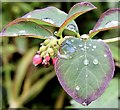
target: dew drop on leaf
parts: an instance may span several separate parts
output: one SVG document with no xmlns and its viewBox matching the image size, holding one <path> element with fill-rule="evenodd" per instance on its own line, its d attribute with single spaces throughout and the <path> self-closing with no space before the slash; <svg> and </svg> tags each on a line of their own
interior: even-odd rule
<svg viewBox="0 0 120 110">
<path fill-rule="evenodd" d="M 17 36 L 16 32 L 15 34 L 14 32 L 13 36 Z"/>
<path fill-rule="evenodd" d="M 87 77 L 88 77 L 87 73 L 86 76 Z"/>
<path fill-rule="evenodd" d="M 70 23 L 67 27 L 67 29 L 74 31 L 76 31 L 76 29 L 75 25 L 71 24 Z"/>
<path fill-rule="evenodd" d="M 83 63 L 84 63 L 85 67 L 86 66 L 89 64 L 89 60 L 85 59 Z"/>
<path fill-rule="evenodd" d="M 94 44 L 93 48 L 95 49 L 96 47 Z"/>
<path fill-rule="evenodd" d="M 97 65 L 99 63 L 98 60 L 99 59 L 94 59 L 93 62 L 93 64 Z"/>
<path fill-rule="evenodd" d="M 44 18 L 40 20 L 53 24 L 54 24 L 54 21 L 50 18 Z"/>
<path fill-rule="evenodd" d="M 87 106 L 87 103 L 85 102 L 83 102 L 82 105 Z"/>
<path fill-rule="evenodd" d="M 118 26 L 119 22 L 117 21 L 113 21 L 106 23 L 105 28 L 113 27 L 114 26 Z"/>
<path fill-rule="evenodd" d="M 76 87 L 77 92 L 80 88 L 79 86 L 76 86 Z"/>
<path fill-rule="evenodd" d="M 72 40 L 71 38 L 71 42 L 74 42 L 73 38 Z"/>
<path fill-rule="evenodd" d="M 92 44 L 89 44 L 89 46 L 92 46 Z"/>
<path fill-rule="evenodd" d="M 21 34 L 26 34 L 26 31 L 24 30 L 22 30 L 17 33 Z"/>
<path fill-rule="evenodd" d="M 31 18 L 31 15 L 28 15 L 27 18 Z"/>
<path fill-rule="evenodd" d="M 82 47 L 84 45 L 80 44 L 79 43 L 79 47 Z"/>
<path fill-rule="evenodd" d="M 104 53 L 104 57 L 107 57 L 106 53 L 105 55 Z"/>
<path fill-rule="evenodd" d="M 83 51 L 85 51 L 85 49 L 83 48 L 80 49 Z"/>
<path fill-rule="evenodd" d="M 91 50 L 94 51 L 94 49 Z"/>
</svg>

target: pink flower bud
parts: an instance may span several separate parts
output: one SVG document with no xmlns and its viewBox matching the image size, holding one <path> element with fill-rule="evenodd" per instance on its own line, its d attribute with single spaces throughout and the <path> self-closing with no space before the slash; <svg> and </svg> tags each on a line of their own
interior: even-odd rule
<svg viewBox="0 0 120 110">
<path fill-rule="evenodd" d="M 54 65 L 58 59 L 59 58 L 53 58 L 52 61 L 53 66 Z"/>
<path fill-rule="evenodd" d="M 41 63 L 42 63 L 42 57 L 40 55 L 36 54 L 33 58 L 33 64 L 36 66 Z"/>
<path fill-rule="evenodd" d="M 50 61 L 50 56 L 46 56 L 45 59 L 46 61 Z"/>
</svg>

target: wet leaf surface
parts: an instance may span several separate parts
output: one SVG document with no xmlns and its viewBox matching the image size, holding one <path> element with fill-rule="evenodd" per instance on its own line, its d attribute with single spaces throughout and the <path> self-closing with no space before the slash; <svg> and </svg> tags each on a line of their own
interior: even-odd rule
<svg viewBox="0 0 120 110">
<path fill-rule="evenodd" d="M 89 35 L 90 36 L 92 37 L 99 32 L 102 31 L 108 30 L 120 27 L 119 14 L 120 16 L 120 8 L 114 8 L 110 9 L 104 12 L 100 17 L 98 21 L 93 29 Z"/>
<path fill-rule="evenodd" d="M 74 38 L 69 38 L 62 43 L 58 57 L 59 58 L 55 65 L 55 70 L 59 81 L 62 86 L 67 93 L 75 100 L 83 105 L 87 105 L 91 103 L 91 102 L 95 100 L 102 95 L 108 85 L 114 74 L 114 63 L 109 47 L 101 40 L 91 40 L 83 41 L 82 39 Z"/>
</svg>

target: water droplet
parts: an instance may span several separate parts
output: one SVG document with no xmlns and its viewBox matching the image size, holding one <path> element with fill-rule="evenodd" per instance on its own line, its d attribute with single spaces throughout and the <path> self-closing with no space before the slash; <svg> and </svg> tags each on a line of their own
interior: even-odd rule
<svg viewBox="0 0 120 110">
<path fill-rule="evenodd" d="M 80 57 L 82 58 L 84 56 L 81 55 Z"/>
<path fill-rule="evenodd" d="M 40 20 L 53 24 L 54 24 L 54 21 L 50 18 L 44 18 Z"/>
<path fill-rule="evenodd" d="M 89 47 L 87 47 L 85 48 L 89 49 Z"/>
<path fill-rule="evenodd" d="M 92 46 L 92 44 L 89 44 L 89 46 Z"/>
<path fill-rule="evenodd" d="M 94 44 L 93 48 L 95 49 L 96 47 Z"/>
<path fill-rule="evenodd" d="M 72 24 L 68 24 L 67 29 L 74 31 L 76 31 L 76 26 Z"/>
<path fill-rule="evenodd" d="M 79 43 L 79 47 L 82 47 L 84 45 L 80 44 Z"/>
<path fill-rule="evenodd" d="M 83 48 L 80 49 L 83 51 L 85 51 L 85 49 Z"/>
<path fill-rule="evenodd" d="M 87 103 L 85 102 L 83 102 L 82 105 L 87 106 Z"/>
<path fill-rule="evenodd" d="M 98 39 L 98 41 L 102 41 L 102 39 Z"/>
<path fill-rule="evenodd" d="M 78 67 L 77 70 L 79 70 Z"/>
<path fill-rule="evenodd" d="M 14 33 L 13 36 L 17 36 L 19 34 Z"/>
<path fill-rule="evenodd" d="M 26 31 L 24 30 L 22 30 L 17 33 L 21 34 L 26 34 Z"/>
<path fill-rule="evenodd" d="M 93 62 L 93 64 L 97 65 L 98 63 L 98 59 L 94 59 Z"/>
<path fill-rule="evenodd" d="M 66 43 L 66 45 L 65 43 L 62 47 L 62 50 L 65 52 L 67 52 L 67 54 L 70 54 L 75 52 L 76 51 L 74 47 L 71 45 Z"/>
<path fill-rule="evenodd" d="M 84 48 L 86 49 L 87 47 L 85 44 Z"/>
<path fill-rule="evenodd" d="M 77 49 L 75 46 L 72 48 Z"/>
<path fill-rule="evenodd" d="M 54 34 L 55 36 L 57 33 L 57 31 L 55 31 Z"/>
<path fill-rule="evenodd" d="M 113 21 L 106 23 L 105 28 L 113 27 L 114 26 L 118 26 L 119 22 L 117 21 Z"/>
<path fill-rule="evenodd" d="M 85 59 L 83 63 L 85 63 L 83 64 L 87 66 L 89 64 L 89 60 Z"/>
<path fill-rule="evenodd" d="M 31 18 L 31 15 L 28 15 L 27 18 Z"/>
<path fill-rule="evenodd" d="M 76 87 L 77 92 L 80 88 L 79 86 L 76 86 Z"/>
<path fill-rule="evenodd" d="M 94 51 L 94 49 L 91 50 Z"/>
<path fill-rule="evenodd" d="M 72 40 L 71 38 L 71 42 L 74 42 L 73 38 Z"/>
<path fill-rule="evenodd" d="M 106 53 L 105 55 L 104 53 L 104 57 L 107 57 Z"/>
<path fill-rule="evenodd" d="M 87 73 L 86 76 L 87 77 L 88 77 Z"/>
</svg>

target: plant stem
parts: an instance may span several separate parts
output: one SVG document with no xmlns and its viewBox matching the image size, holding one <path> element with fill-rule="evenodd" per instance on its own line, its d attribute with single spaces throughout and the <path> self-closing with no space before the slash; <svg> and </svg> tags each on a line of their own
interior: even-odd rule
<svg viewBox="0 0 120 110">
<path fill-rule="evenodd" d="M 103 40 L 105 43 L 117 42 L 120 41 L 120 37 L 116 37 L 116 38 L 107 39 Z"/>
</svg>

